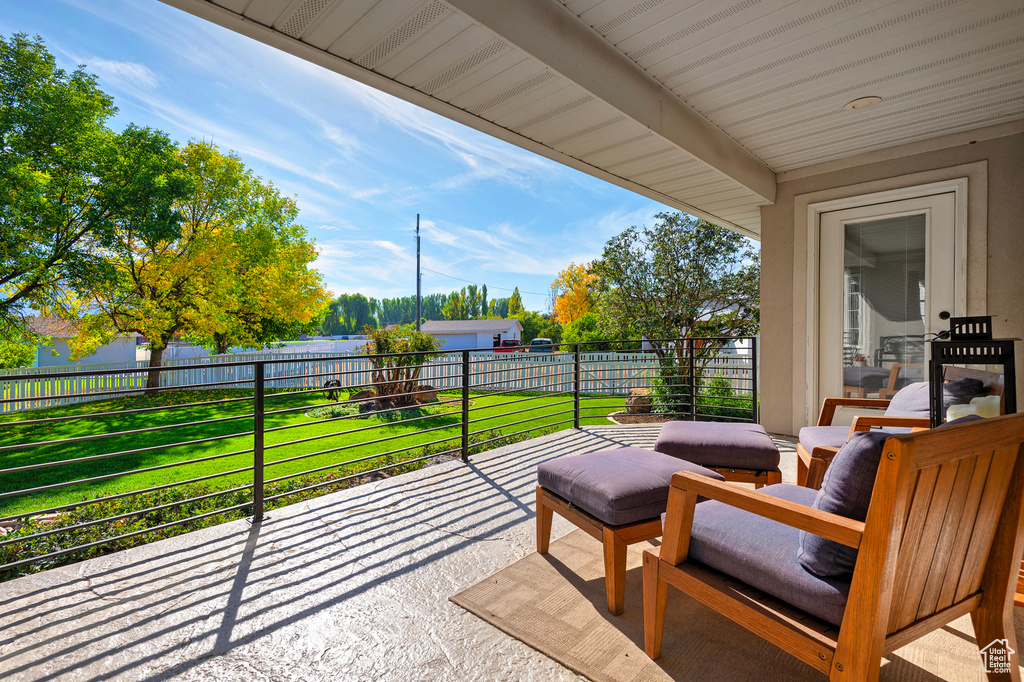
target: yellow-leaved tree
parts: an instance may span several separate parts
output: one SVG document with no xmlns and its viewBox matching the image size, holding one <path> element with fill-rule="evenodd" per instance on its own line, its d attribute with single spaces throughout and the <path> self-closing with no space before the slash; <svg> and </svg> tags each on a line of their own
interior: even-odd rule
<svg viewBox="0 0 1024 682">
<path fill-rule="evenodd" d="M 175 335 L 181 334 L 219 351 L 233 346 L 264 347 L 305 328 L 317 327 L 328 299 L 320 274 L 308 267 L 317 254 L 303 227 L 292 224 L 298 213 L 294 199 L 282 197 L 272 184 L 264 184 L 232 154 L 221 154 L 214 145 L 194 141 L 177 152 L 191 190 L 177 203 L 177 230 L 169 237 L 165 225 L 149 226 L 145 219 L 119 222 L 104 252 L 110 271 L 83 295 L 82 306 L 92 312 L 83 318 L 79 334 L 72 344 L 73 357 L 82 357 L 117 333 L 139 333 L 148 339 L 151 351 L 150 368 L 160 367 L 162 355 Z M 159 372 L 150 371 L 146 388 L 153 389 L 159 385 Z"/>
<path fill-rule="evenodd" d="M 571 264 L 560 272 L 554 281 L 552 287 L 557 289 L 559 293 L 553 304 L 553 311 L 558 322 L 564 327 L 569 325 L 592 309 L 593 305 L 593 288 L 597 281 L 597 277 L 590 270 L 590 264 Z"/>
</svg>

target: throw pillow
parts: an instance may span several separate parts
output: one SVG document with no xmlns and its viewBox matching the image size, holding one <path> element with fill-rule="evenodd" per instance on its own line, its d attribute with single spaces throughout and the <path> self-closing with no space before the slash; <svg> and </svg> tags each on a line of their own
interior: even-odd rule
<svg viewBox="0 0 1024 682">
<path fill-rule="evenodd" d="M 820 510 L 861 521 L 865 521 L 884 443 L 891 434 L 881 431 L 856 432 L 836 455 L 825 474 L 822 485 L 816 496 L 813 507 Z M 798 560 L 805 569 L 821 577 L 842 576 L 852 573 L 856 562 L 857 550 L 809 533 L 802 531 Z"/>
</svg>

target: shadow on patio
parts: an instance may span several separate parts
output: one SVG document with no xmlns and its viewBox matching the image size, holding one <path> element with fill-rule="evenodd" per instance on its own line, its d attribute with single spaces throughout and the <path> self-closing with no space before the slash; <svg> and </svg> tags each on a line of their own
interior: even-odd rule
<svg viewBox="0 0 1024 682">
<path fill-rule="evenodd" d="M 606 427 L 557 433 L 478 455 L 469 466 L 456 461 L 272 511 L 261 527 L 235 522 L 13 581 L 0 587 L 0 666 L 6 679 L 305 679 L 579 679 L 574 673 L 450 603 L 447 598 L 534 551 L 533 493 L 537 463 L 567 454 L 622 445 L 652 445 L 658 426 Z M 782 441 L 784 479 L 794 480 L 795 456 L 790 443 Z M 572 527 L 557 517 L 553 537 L 563 536 Z"/>
</svg>

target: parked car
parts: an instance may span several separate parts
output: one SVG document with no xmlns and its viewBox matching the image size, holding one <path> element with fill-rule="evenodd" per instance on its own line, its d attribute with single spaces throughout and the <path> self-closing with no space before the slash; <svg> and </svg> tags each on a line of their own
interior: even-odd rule
<svg viewBox="0 0 1024 682">
<path fill-rule="evenodd" d="M 505 353 L 524 352 L 525 348 L 518 339 L 505 339 L 501 341 L 500 346 L 495 347 L 493 353 Z"/>
<path fill-rule="evenodd" d="M 554 350 L 552 339 L 543 337 L 539 337 L 532 340 L 527 348 L 527 352 L 553 352 Z"/>
</svg>

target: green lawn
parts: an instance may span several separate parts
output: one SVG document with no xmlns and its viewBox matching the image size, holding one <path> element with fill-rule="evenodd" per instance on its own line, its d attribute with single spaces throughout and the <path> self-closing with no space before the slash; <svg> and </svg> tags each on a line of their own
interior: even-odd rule
<svg viewBox="0 0 1024 682">
<path fill-rule="evenodd" d="M 0 451 L 0 469 L 148 448 L 145 452 L 29 471 L 0 474 L 0 493 L 110 474 L 117 476 L 101 481 L 0 499 L 0 517 L 211 475 L 218 476 L 206 482 L 219 487 L 252 483 L 252 452 L 138 474 L 139 469 L 252 449 L 253 435 L 241 435 L 253 429 L 252 400 L 216 405 L 174 406 L 225 398 L 250 396 L 245 390 L 169 391 L 157 397 L 140 396 L 23 412 L 0 418 L 0 446 L 43 441 L 54 443 L 24 450 Z M 461 431 L 459 402 L 452 405 L 453 413 L 402 413 L 405 419 L 392 421 L 380 416 L 324 421 L 308 417 L 306 411 L 329 403 L 320 393 L 298 395 L 285 391 L 267 394 L 266 411 L 302 407 L 293 413 L 267 415 L 265 428 L 295 427 L 266 433 L 266 480 L 323 467 L 337 468 L 354 459 L 374 457 L 390 451 L 414 447 L 401 458 L 420 456 L 423 444 L 453 436 L 445 447 L 458 448 Z M 572 409 L 571 395 L 504 394 L 496 396 L 473 394 L 470 418 L 483 420 L 470 425 L 470 431 L 500 431 L 506 435 L 527 429 L 541 429 L 573 415 L 556 413 Z M 605 415 L 624 406 L 621 396 L 591 402 L 612 407 L 588 408 L 586 400 L 580 417 L 583 425 L 606 423 Z M 157 408 L 152 411 L 37 424 L 18 424 L 26 420 L 138 409 Z M 120 435 L 69 443 L 66 439 L 173 425 L 182 426 L 147 433 Z M 283 461 L 333 448 L 345 448 L 340 451 Z M 204 424 L 189 423 L 216 419 L 226 420 Z M 441 394 L 442 402 L 458 396 Z M 225 437 L 211 442 L 195 442 L 215 437 Z M 513 400 L 523 400 L 509 405 L 495 406 Z M 244 470 L 233 474 L 219 475 L 237 469 Z M 427 417 L 412 422 L 414 415 Z M 386 442 L 369 442 L 394 437 Z M 426 434 L 420 430 L 438 428 Z"/>
</svg>

